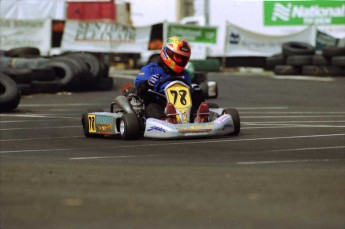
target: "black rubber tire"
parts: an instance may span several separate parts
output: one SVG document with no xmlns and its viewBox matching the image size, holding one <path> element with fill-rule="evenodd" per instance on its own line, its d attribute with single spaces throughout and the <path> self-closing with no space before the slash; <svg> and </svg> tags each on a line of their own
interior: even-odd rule
<svg viewBox="0 0 345 229">
<path fill-rule="evenodd" d="M 33 68 L 31 69 L 32 73 L 32 80 L 43 81 L 52 81 L 56 80 L 56 76 L 54 70 L 51 68 Z"/>
<path fill-rule="evenodd" d="M 97 57 L 89 53 L 70 53 L 66 55 L 68 56 L 67 57 L 78 59 L 84 62 L 87 68 L 86 68 L 88 73 L 89 72 L 91 77 L 95 77 L 96 78 L 103 74 L 102 72 L 102 68 L 100 62 Z"/>
<path fill-rule="evenodd" d="M 314 55 L 315 53 L 315 47 L 307 43 L 303 42 L 284 42 L 282 46 L 282 50 L 283 54 L 287 56 L 296 55 Z"/>
<path fill-rule="evenodd" d="M 285 65 L 286 63 L 286 57 L 284 55 L 280 53 L 281 54 L 276 54 L 272 56 L 266 58 L 266 69 L 269 70 L 273 70 L 276 65 Z"/>
<path fill-rule="evenodd" d="M 22 96 L 25 95 L 29 95 L 33 93 L 32 85 L 30 84 L 17 84 L 18 88 L 20 91 Z"/>
<path fill-rule="evenodd" d="M 11 78 L 18 84 L 30 84 L 32 80 L 32 73 L 31 69 L 27 68 L 18 69 L 14 68 L 5 68 L 1 71 L 5 74 Z"/>
<path fill-rule="evenodd" d="M 324 47 L 322 50 L 322 55 L 326 57 L 343 56 L 345 56 L 345 47 Z"/>
<path fill-rule="evenodd" d="M 302 70 L 302 74 L 304 75 L 317 76 L 340 76 L 344 75 L 344 71 L 341 67 L 337 66 L 303 66 Z"/>
<path fill-rule="evenodd" d="M 192 83 L 194 83 L 199 84 L 203 82 L 207 82 L 207 72 L 196 72 L 195 71 L 194 76 Z"/>
<path fill-rule="evenodd" d="M 40 55 L 40 50 L 38 48 L 32 47 L 21 47 L 19 48 L 15 48 L 11 49 L 6 52 L 6 56 L 13 57 L 39 57 Z"/>
<path fill-rule="evenodd" d="M 199 84 L 199 86 L 205 99 L 209 98 L 208 97 L 208 86 L 207 82 L 203 82 Z"/>
<path fill-rule="evenodd" d="M 297 66 L 310 65 L 312 64 L 312 57 L 314 56 L 308 55 L 296 55 L 292 56 L 288 56 L 286 62 L 287 65 Z"/>
<path fill-rule="evenodd" d="M 234 132 L 228 135 L 235 135 L 237 136 L 240 132 L 241 125 L 240 121 L 240 117 L 238 112 L 237 109 L 233 108 L 226 108 L 223 113 L 226 114 L 232 115 L 231 116 L 234 123 Z"/>
<path fill-rule="evenodd" d="M 140 135 L 140 123 L 138 117 L 133 113 L 127 113 L 129 114 L 124 114 L 121 118 L 120 122 L 123 122 L 124 128 L 123 132 L 121 132 L 121 137 L 126 140 L 131 140 L 138 139 Z M 121 126 L 121 123 L 120 124 Z"/>
<path fill-rule="evenodd" d="M 89 87 L 91 90 L 102 91 L 106 91 L 113 90 L 114 88 L 114 83 L 113 78 L 109 78 L 111 77 L 107 78 L 98 78 L 96 82 L 94 82 L 94 84 Z"/>
<path fill-rule="evenodd" d="M 345 67 L 345 56 L 336 56 L 334 57 L 333 57 L 331 61 L 332 65 L 337 66 Z"/>
<path fill-rule="evenodd" d="M 301 68 L 299 67 L 297 67 L 289 65 L 276 65 L 274 69 L 274 73 L 277 75 L 300 75 L 301 73 Z"/>
<path fill-rule="evenodd" d="M 15 110 L 18 106 L 20 102 L 21 96 L 20 91 L 15 81 L 5 74 L 1 72 L 0 73 L 0 112 L 9 112 Z"/>
<path fill-rule="evenodd" d="M 41 64 L 50 60 L 47 58 L 37 57 L 35 58 L 11 58 L 11 60 L 10 67 L 15 68 L 30 68 L 30 69 L 34 68 L 38 68 L 40 64 Z"/>
<path fill-rule="evenodd" d="M 50 93 L 50 94 L 59 92 L 61 89 L 61 82 L 57 80 L 53 81 L 41 81 L 33 80 L 31 84 L 33 92 L 36 93 Z"/>
<path fill-rule="evenodd" d="M 323 66 L 330 65 L 330 63 L 329 59 L 322 55 L 315 55 L 313 56 L 312 57 L 312 65 L 319 66 Z"/>
<path fill-rule="evenodd" d="M 72 64 L 63 60 L 57 59 L 53 59 L 49 61 L 41 64 L 39 68 L 44 68 L 53 69 L 55 75 L 57 79 L 57 81 L 59 81 L 61 85 L 61 90 L 72 90 L 72 91 L 79 87 L 79 83 L 80 83 L 79 79 L 74 70 Z"/>
</svg>

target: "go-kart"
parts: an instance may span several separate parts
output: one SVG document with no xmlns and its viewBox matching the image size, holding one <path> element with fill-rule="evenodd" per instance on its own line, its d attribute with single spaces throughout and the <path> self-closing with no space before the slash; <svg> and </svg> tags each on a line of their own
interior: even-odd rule
<svg viewBox="0 0 345 229">
<path fill-rule="evenodd" d="M 116 97 L 114 102 L 111 103 L 110 112 L 99 112 L 83 113 L 82 118 L 83 133 L 86 137 L 107 136 L 120 136 L 124 139 L 128 140 L 137 139 L 141 137 L 166 139 L 221 136 L 228 135 L 238 135 L 240 132 L 240 118 L 236 108 L 219 108 L 217 104 L 209 103 L 209 115 L 206 122 L 198 123 L 194 122 L 192 108 L 196 103 L 200 104 L 199 97 L 202 93 L 198 85 L 192 85 L 193 94 L 187 82 L 180 78 L 176 78 L 168 83 L 164 90 L 164 95 L 152 90 L 149 91 L 157 96 L 165 97 L 167 102 L 173 105 L 176 110 L 176 124 L 170 123 L 164 120 L 152 118 L 146 118 L 144 114 L 144 106 L 142 102 L 136 95 L 132 93 L 120 95 Z"/>
</svg>

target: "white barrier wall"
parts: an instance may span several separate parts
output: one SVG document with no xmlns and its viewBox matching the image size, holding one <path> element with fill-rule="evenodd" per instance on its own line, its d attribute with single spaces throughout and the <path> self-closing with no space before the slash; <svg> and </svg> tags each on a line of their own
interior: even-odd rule
<svg viewBox="0 0 345 229">
<path fill-rule="evenodd" d="M 50 51 L 51 47 L 51 35 L 52 25 L 50 19 L 38 20 L 14 20 L 0 19 L 0 25 L 1 29 L 0 38 L 0 46 L 2 50 L 8 50 L 13 48 L 22 47 L 36 47 L 40 49 L 41 55 L 48 55 Z"/>
</svg>

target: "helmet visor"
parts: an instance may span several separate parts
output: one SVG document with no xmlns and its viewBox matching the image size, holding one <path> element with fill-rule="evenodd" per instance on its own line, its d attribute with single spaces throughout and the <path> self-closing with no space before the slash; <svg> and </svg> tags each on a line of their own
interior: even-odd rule
<svg viewBox="0 0 345 229">
<path fill-rule="evenodd" d="M 168 48 L 167 47 L 166 51 L 168 55 L 178 66 L 185 67 L 187 64 L 189 60 L 189 57 L 176 53 Z"/>
</svg>

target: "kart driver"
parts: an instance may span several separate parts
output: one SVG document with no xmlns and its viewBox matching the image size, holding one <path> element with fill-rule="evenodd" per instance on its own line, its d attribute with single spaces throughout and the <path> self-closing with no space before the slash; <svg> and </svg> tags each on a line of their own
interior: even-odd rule
<svg viewBox="0 0 345 229">
<path fill-rule="evenodd" d="M 145 106 L 145 114 L 146 118 L 155 118 L 167 121 L 173 123 L 177 123 L 175 107 L 171 103 L 166 104 L 166 99 L 148 90 L 152 90 L 164 94 L 164 87 L 170 82 L 169 79 L 178 77 L 184 79 L 188 84 L 192 91 L 190 75 L 188 73 L 185 69 L 191 55 L 191 48 L 189 42 L 177 36 L 174 36 L 167 39 L 160 52 L 160 58 L 158 63 L 150 63 L 143 67 L 141 69 L 134 82 L 138 96 L 143 99 Z M 209 109 L 206 102 L 202 102 L 199 107 L 197 117 L 195 118 L 195 122 L 204 122 L 208 120 Z"/>
</svg>

